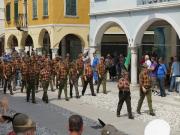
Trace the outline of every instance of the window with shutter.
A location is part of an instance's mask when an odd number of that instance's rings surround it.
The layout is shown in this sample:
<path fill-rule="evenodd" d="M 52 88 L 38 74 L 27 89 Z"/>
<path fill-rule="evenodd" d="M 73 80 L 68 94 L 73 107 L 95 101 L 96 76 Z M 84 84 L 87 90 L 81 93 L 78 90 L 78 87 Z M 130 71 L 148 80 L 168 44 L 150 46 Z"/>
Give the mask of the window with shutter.
<path fill-rule="evenodd" d="M 48 0 L 43 0 L 43 16 L 48 16 Z"/>
<path fill-rule="evenodd" d="M 18 0 L 15 0 L 14 3 L 14 19 L 17 20 L 18 20 Z"/>
<path fill-rule="evenodd" d="M 10 15 L 11 9 L 10 4 L 9 2 L 6 6 L 6 20 L 8 23 L 11 19 L 11 13 Z"/>
<path fill-rule="evenodd" d="M 33 0 L 33 18 L 37 18 L 37 0 Z"/>
<path fill-rule="evenodd" d="M 77 16 L 77 0 L 66 0 L 66 15 L 69 16 Z"/>

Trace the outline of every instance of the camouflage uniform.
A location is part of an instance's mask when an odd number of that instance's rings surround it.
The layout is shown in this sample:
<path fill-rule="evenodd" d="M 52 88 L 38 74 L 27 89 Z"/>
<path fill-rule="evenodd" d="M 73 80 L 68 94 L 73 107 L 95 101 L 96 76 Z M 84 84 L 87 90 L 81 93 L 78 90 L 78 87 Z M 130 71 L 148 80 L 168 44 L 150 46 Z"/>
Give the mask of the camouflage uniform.
<path fill-rule="evenodd" d="M 46 102 L 47 104 L 48 102 L 48 94 L 47 94 L 50 78 L 51 80 L 51 75 L 50 77 L 51 73 L 50 69 L 48 65 L 47 65 L 41 70 L 40 74 L 40 78 L 42 85 L 44 93 L 43 94 L 42 100 Z"/>
<path fill-rule="evenodd" d="M 4 63 L 0 60 L 0 82 L 2 86 L 2 88 L 4 84 L 2 83 L 4 82 L 3 75 L 3 67 Z"/>
<path fill-rule="evenodd" d="M 82 92 L 83 97 L 86 90 L 88 83 L 89 83 L 91 91 L 92 96 L 96 96 L 94 92 L 93 79 L 93 72 L 92 68 L 90 64 L 90 63 L 89 61 L 85 67 L 84 76 L 84 81 L 85 79 L 84 84 Z"/>
<path fill-rule="evenodd" d="M 38 62 L 34 62 L 35 68 L 35 73 L 34 71 L 35 75 L 35 91 L 38 92 L 39 80 L 39 76 L 41 68 Z"/>
<path fill-rule="evenodd" d="M 6 91 L 7 85 L 9 90 L 10 90 L 10 94 L 13 95 L 11 83 L 12 77 L 13 69 L 10 62 L 5 62 L 3 68 L 3 72 L 5 81 L 4 88 L 4 94 L 6 94 Z"/>
<path fill-rule="evenodd" d="M 83 74 L 84 68 L 84 64 L 82 56 L 79 56 L 79 57 L 76 62 L 78 73 L 78 81 L 81 76 L 82 87 L 83 86 L 84 86 Z"/>
<path fill-rule="evenodd" d="M 31 92 L 32 94 L 32 103 L 36 103 L 35 98 L 35 85 L 36 81 L 35 83 L 36 76 L 35 72 L 36 68 L 34 62 L 33 64 L 32 60 L 28 66 L 27 83 L 28 81 L 27 86 L 27 102 L 29 102 L 30 96 Z"/>
<path fill-rule="evenodd" d="M 66 101 L 68 101 L 67 92 L 67 77 L 68 73 L 66 67 L 64 63 L 63 63 L 59 64 L 59 66 L 57 72 L 57 79 L 59 87 L 58 98 L 59 100 L 61 98 L 61 94 L 63 89 L 64 89 L 65 97 Z"/>
<path fill-rule="evenodd" d="M 101 58 L 101 62 L 99 63 L 97 67 L 98 75 L 98 82 L 97 89 L 97 93 L 99 93 L 99 88 L 102 82 L 103 88 L 103 93 L 106 94 L 107 94 L 106 89 L 106 77 L 107 79 L 106 75 L 107 77 L 106 72 L 106 68 L 104 62 L 104 58 Z"/>
<path fill-rule="evenodd" d="M 24 87 L 25 87 L 27 91 L 27 80 L 28 68 L 28 64 L 23 61 L 22 65 L 21 63 L 21 70 L 22 78 L 21 82 L 22 80 L 21 92 L 23 92 Z"/>
<path fill-rule="evenodd" d="M 120 117 L 120 112 L 122 108 L 122 106 L 125 100 L 127 107 L 128 115 L 130 119 L 134 119 L 133 115 L 132 115 L 131 100 L 131 95 L 129 85 L 129 81 L 126 76 L 128 76 L 128 73 L 124 73 L 123 78 L 119 79 L 118 85 L 119 93 L 119 100 L 117 108 L 117 117 Z"/>
<path fill-rule="evenodd" d="M 78 83 L 78 71 L 76 66 L 75 63 L 71 63 L 71 65 L 69 71 L 70 85 L 70 96 L 72 99 L 73 93 L 72 94 L 73 85 L 74 85 L 76 93 L 76 98 L 79 98 Z"/>

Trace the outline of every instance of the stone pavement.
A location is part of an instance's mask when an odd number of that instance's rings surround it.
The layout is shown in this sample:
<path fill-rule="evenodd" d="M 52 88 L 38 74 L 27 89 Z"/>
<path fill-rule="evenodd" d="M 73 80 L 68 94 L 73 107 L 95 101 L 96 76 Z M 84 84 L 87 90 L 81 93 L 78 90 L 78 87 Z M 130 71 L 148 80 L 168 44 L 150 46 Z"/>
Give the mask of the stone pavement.
<path fill-rule="evenodd" d="M 139 92 L 136 90 L 132 90 L 132 108 L 135 116 L 135 120 L 128 120 L 126 107 L 125 103 L 121 113 L 122 117 L 118 118 L 116 116 L 116 109 L 118 101 L 118 95 L 117 84 L 114 82 L 108 82 L 107 88 L 110 92 L 106 95 L 101 93 L 94 97 L 90 96 L 90 90 L 88 89 L 84 96 L 79 99 L 72 98 L 69 102 L 62 100 L 57 100 L 57 89 L 55 93 L 50 91 L 47 93 L 49 94 L 50 104 L 46 105 L 40 100 L 42 95 L 42 91 L 40 88 L 40 92 L 35 95 L 38 99 L 38 104 L 34 105 L 30 103 L 25 103 L 25 94 L 20 93 L 17 91 L 15 95 L 11 98 L 13 105 L 15 104 L 15 110 L 19 110 L 22 112 L 26 112 L 31 113 L 33 118 L 38 120 L 39 124 L 52 130 L 57 132 L 57 129 L 62 131 L 62 133 L 67 134 L 66 130 L 65 123 L 67 124 L 67 119 L 72 112 L 77 113 L 83 116 L 86 116 L 85 120 L 87 120 L 87 127 L 85 129 L 89 135 L 93 135 L 100 134 L 100 130 L 98 128 L 96 131 L 97 123 L 97 119 L 100 118 L 107 123 L 114 125 L 120 130 L 130 135 L 143 135 L 144 129 L 147 123 L 152 120 L 158 118 L 166 120 L 170 124 L 172 131 L 172 135 L 180 135 L 180 102 L 173 98 L 178 95 L 174 93 L 169 93 L 172 94 L 164 98 L 157 96 L 153 96 L 153 106 L 155 110 L 156 117 L 148 116 L 148 108 L 147 103 L 145 99 L 142 109 L 143 114 L 141 115 L 136 114 L 136 110 L 137 104 L 139 97 Z M 83 87 L 79 87 L 80 93 Z M 37 109 L 39 111 L 33 111 Z M 40 116 L 42 118 L 39 120 Z M 59 127 L 63 127 L 62 129 Z"/>

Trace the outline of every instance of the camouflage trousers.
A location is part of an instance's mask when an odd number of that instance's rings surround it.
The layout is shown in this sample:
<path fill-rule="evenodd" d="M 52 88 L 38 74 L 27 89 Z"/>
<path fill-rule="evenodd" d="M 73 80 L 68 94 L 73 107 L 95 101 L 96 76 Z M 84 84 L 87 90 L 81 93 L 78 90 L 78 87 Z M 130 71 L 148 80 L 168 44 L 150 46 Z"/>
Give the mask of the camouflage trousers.
<path fill-rule="evenodd" d="M 65 99 L 68 99 L 67 94 L 67 78 L 63 79 L 61 79 L 58 86 L 59 86 L 58 99 L 61 99 L 62 90 L 64 89 Z"/>
<path fill-rule="evenodd" d="M 46 102 L 47 104 L 48 102 L 48 94 L 47 93 L 49 85 L 49 81 L 42 81 L 43 95 L 42 100 Z"/>
<path fill-rule="evenodd" d="M 32 95 L 32 103 L 35 103 L 35 81 L 33 80 L 29 81 L 28 80 L 27 87 L 27 93 L 26 91 L 27 97 L 27 102 L 29 102 L 30 96 L 31 93 Z"/>
<path fill-rule="evenodd" d="M 106 90 L 106 77 L 99 77 L 98 79 L 97 92 L 98 94 L 99 92 L 99 90 L 101 83 L 103 87 L 103 93 L 106 94 L 107 93 Z"/>
<path fill-rule="evenodd" d="M 70 95 L 71 99 L 73 95 L 72 89 L 73 91 L 73 86 L 74 86 L 76 94 L 76 98 L 79 98 L 78 83 L 77 77 L 76 79 L 70 79 Z"/>
<path fill-rule="evenodd" d="M 4 94 L 6 94 L 6 92 L 7 86 L 9 90 L 11 95 L 13 95 L 11 81 L 12 83 L 12 78 L 11 77 L 7 77 L 7 79 L 4 78 Z"/>

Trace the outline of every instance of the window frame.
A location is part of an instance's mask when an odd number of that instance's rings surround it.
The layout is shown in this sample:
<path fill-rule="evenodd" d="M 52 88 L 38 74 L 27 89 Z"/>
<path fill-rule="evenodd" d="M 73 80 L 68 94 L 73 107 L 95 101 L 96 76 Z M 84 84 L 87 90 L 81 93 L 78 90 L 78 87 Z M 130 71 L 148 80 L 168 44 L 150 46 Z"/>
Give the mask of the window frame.
<path fill-rule="evenodd" d="M 65 17 L 74 18 L 78 18 L 78 0 L 76 0 L 76 15 L 67 15 L 67 11 L 66 13 L 67 9 L 66 11 L 67 0 L 64 0 L 64 15 Z"/>
<path fill-rule="evenodd" d="M 34 0 L 32 0 L 32 17 L 33 19 L 37 19 L 38 17 L 38 0 L 36 0 L 36 16 L 34 16 Z"/>
<path fill-rule="evenodd" d="M 6 22 L 9 23 L 11 22 L 11 3 L 9 2 L 6 4 Z M 9 4 L 9 13 L 8 15 L 7 12 L 8 12 L 7 7 Z M 9 15 L 9 19 L 7 16 Z"/>
<path fill-rule="evenodd" d="M 47 14 L 44 14 L 45 12 L 44 8 L 45 10 L 44 4 L 45 0 L 43 0 L 43 18 L 45 18 L 49 17 L 49 0 L 47 0 L 48 5 L 47 6 Z"/>
<path fill-rule="evenodd" d="M 18 20 L 18 16 L 19 16 L 19 5 L 18 4 L 19 4 L 19 1 L 18 0 L 14 0 L 14 21 L 17 21 Z M 15 8 L 15 6 L 18 6 Z M 16 13 L 16 10 L 17 10 L 17 13 Z M 16 9 L 16 8 L 18 8 Z M 17 4 L 17 5 L 16 5 Z"/>

